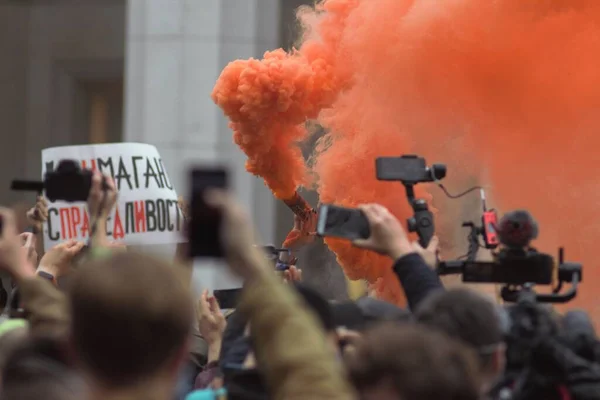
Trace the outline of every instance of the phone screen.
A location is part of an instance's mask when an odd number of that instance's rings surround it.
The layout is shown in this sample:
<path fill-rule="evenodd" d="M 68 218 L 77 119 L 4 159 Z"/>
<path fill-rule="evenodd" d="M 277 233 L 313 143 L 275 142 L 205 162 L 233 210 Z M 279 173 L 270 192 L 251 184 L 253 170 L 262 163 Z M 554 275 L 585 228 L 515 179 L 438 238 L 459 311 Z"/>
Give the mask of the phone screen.
<path fill-rule="evenodd" d="M 238 302 L 241 295 L 241 289 L 224 289 L 220 290 L 214 290 L 213 294 L 219 304 L 221 309 L 233 309 L 237 308 Z"/>
<path fill-rule="evenodd" d="M 189 247 L 191 257 L 223 258 L 223 252 L 220 240 L 221 215 L 220 211 L 210 206 L 205 202 L 204 198 L 206 191 L 213 188 L 227 189 L 227 172 L 223 169 L 202 169 L 198 168 L 193 170 L 191 174 L 192 202 L 191 200 L 191 216 L 189 230 Z"/>
<path fill-rule="evenodd" d="M 332 205 L 322 205 L 319 209 L 317 233 L 322 236 L 327 236 L 343 238 L 351 240 L 360 239 L 367 239 L 370 235 L 370 229 L 368 220 L 362 211 L 358 209 L 354 209 L 339 207 Z"/>

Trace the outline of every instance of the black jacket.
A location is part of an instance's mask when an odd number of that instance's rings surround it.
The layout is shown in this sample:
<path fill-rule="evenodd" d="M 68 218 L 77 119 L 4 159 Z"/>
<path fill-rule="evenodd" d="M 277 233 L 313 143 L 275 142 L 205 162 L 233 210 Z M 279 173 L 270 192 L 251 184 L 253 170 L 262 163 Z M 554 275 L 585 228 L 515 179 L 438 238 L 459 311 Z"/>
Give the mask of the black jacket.
<path fill-rule="evenodd" d="M 427 265 L 423 258 L 418 253 L 411 253 L 396 260 L 394 264 L 393 269 L 405 293 L 409 308 L 414 311 L 420 302 L 424 299 L 431 293 L 436 290 L 445 289 L 437 273 Z"/>

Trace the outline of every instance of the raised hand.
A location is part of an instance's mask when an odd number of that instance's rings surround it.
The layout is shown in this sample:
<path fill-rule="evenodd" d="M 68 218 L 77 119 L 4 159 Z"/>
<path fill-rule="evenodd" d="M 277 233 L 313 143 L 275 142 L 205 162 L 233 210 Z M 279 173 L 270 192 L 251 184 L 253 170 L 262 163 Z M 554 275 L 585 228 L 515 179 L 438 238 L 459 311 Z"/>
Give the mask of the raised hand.
<path fill-rule="evenodd" d="M 70 241 L 63 242 L 56 245 L 46 252 L 40 261 L 38 272 L 46 272 L 57 278 L 66 274 L 70 271 L 73 259 L 84 247 L 84 243 L 73 240 L 68 240 Z"/>
<path fill-rule="evenodd" d="M 28 222 L 38 230 L 38 232 L 41 231 L 43 223 L 47 222 L 48 216 L 48 204 L 46 199 L 42 196 L 38 196 L 34 207 L 27 211 L 26 215 Z"/>
<path fill-rule="evenodd" d="M 358 207 L 363 211 L 369 222 L 371 235 L 366 239 L 359 239 L 352 242 L 355 246 L 371 250 L 390 257 L 396 259 L 415 251 L 409 240 L 406 232 L 396 217 L 386 208 L 377 204 L 368 204 Z"/>

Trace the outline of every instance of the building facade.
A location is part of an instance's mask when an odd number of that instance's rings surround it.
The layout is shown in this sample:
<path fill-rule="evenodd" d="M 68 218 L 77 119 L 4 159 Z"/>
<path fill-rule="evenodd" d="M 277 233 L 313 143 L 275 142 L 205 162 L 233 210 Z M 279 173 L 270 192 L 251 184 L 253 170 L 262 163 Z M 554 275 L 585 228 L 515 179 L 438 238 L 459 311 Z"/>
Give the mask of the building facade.
<path fill-rule="evenodd" d="M 65 145 L 127 141 L 154 144 L 158 149 L 179 194 L 187 195 L 186 172 L 191 165 L 216 164 L 229 166 L 236 194 L 252 212 L 262 237 L 273 244 L 281 241 L 290 227 L 292 216 L 286 208 L 276 202 L 261 180 L 250 175 L 244 169 L 245 157 L 233 143 L 226 119 L 210 99 L 210 92 L 220 72 L 228 62 L 240 58 L 260 57 L 267 50 L 289 45 L 295 38 L 294 9 L 310 0 L 0 0 L 0 51 L 4 58 L 0 65 L 0 138 L 0 204 L 9 204 L 19 201 L 33 202 L 33 195 L 10 192 L 9 187 L 12 178 L 35 179 L 40 177 L 42 148 Z"/>

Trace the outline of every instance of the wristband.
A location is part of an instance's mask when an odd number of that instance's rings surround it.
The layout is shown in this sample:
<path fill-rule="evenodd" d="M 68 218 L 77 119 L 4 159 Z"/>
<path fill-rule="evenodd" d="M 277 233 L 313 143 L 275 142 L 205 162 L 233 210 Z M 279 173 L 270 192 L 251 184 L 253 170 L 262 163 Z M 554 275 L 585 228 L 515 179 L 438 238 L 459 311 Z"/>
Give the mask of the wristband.
<path fill-rule="evenodd" d="M 40 277 L 46 279 L 50 281 L 55 285 L 57 286 L 57 281 L 54 275 L 44 271 L 40 271 L 36 274 Z"/>

